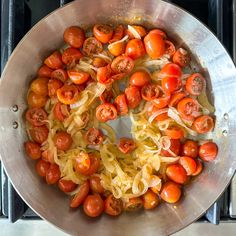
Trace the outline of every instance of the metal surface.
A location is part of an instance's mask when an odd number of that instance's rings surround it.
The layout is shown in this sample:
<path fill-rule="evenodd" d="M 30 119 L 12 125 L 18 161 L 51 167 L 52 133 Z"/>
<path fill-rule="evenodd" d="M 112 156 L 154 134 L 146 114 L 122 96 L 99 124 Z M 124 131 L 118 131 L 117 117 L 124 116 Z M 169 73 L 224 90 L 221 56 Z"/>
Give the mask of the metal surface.
<path fill-rule="evenodd" d="M 233 63 L 223 47 L 213 34 L 209 30 L 193 17 L 181 9 L 170 4 L 159 0 L 152 0 L 144 1 L 140 0 L 122 1 L 114 0 L 110 1 L 98 0 L 95 5 L 93 0 L 78 0 L 54 12 L 37 24 L 24 38 L 14 51 L 3 73 L 0 83 L 0 154 L 7 173 L 16 189 L 29 206 L 45 219 L 73 235 L 115 235 L 150 235 L 167 235 L 175 232 L 186 226 L 195 220 L 209 208 L 222 193 L 229 182 L 236 168 L 236 148 L 234 144 L 236 133 L 236 112 L 234 104 L 236 99 L 236 71 Z M 214 131 L 214 139 L 220 148 L 217 160 L 212 163 L 206 164 L 204 172 L 190 185 L 185 187 L 185 197 L 175 206 L 162 203 L 155 211 L 145 211 L 134 213 L 125 213 L 115 219 L 104 215 L 97 219 L 90 219 L 85 216 L 82 211 L 73 211 L 69 209 L 68 204 L 69 199 L 57 189 L 47 185 L 37 176 L 34 170 L 34 163 L 26 157 L 23 148 L 23 143 L 26 138 L 26 134 L 24 128 L 23 113 L 26 107 L 26 93 L 29 85 L 43 59 L 53 50 L 62 46 L 62 34 L 65 28 L 71 25 L 91 25 L 100 21 L 116 21 L 135 22 L 139 24 L 150 22 L 157 27 L 165 29 L 170 36 L 176 39 L 178 45 L 186 44 L 190 48 L 193 55 L 198 58 L 201 69 L 205 76 L 210 87 L 216 111 L 216 127 Z M 13 112 L 11 107 L 16 104 L 19 108 L 18 112 Z M 13 129 L 12 124 L 16 121 L 19 125 L 17 129 Z M 223 115 L 227 113 L 229 117 L 226 121 Z"/>

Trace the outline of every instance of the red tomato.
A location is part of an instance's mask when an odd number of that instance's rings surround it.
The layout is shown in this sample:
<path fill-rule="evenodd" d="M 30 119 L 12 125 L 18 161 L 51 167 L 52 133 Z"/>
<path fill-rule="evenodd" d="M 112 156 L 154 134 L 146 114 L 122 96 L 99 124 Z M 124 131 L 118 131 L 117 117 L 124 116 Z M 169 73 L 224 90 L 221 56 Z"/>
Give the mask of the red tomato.
<path fill-rule="evenodd" d="M 144 37 L 147 33 L 145 28 L 141 26 L 136 25 L 132 25 L 132 26 L 142 39 L 142 37 Z M 133 33 L 129 30 L 127 28 L 126 33 L 129 37 L 129 39 L 134 39 L 134 37 Z"/>
<path fill-rule="evenodd" d="M 152 100 L 152 101 L 156 108 L 161 109 L 166 107 L 167 106 L 168 106 L 171 96 L 171 94 L 167 92 L 166 93 L 162 93 L 162 95 L 157 98 Z"/>
<path fill-rule="evenodd" d="M 175 203 L 180 199 L 181 195 L 181 190 L 178 184 L 177 184 L 173 182 L 166 182 L 163 187 L 161 193 L 161 195 L 160 195 L 163 200 L 169 203 Z"/>
<path fill-rule="evenodd" d="M 176 50 L 174 45 L 171 41 L 167 40 L 165 40 L 165 54 L 167 54 L 171 57 L 175 54 Z"/>
<path fill-rule="evenodd" d="M 142 87 L 146 85 L 151 81 L 151 77 L 150 77 L 149 73 L 143 70 L 142 70 L 134 72 L 131 76 L 129 82 L 131 86 L 135 86 Z"/>
<path fill-rule="evenodd" d="M 123 209 L 123 203 L 121 199 L 118 199 L 116 198 L 111 194 L 105 199 L 104 204 L 104 212 L 108 214 L 109 215 L 113 216 L 117 216 L 121 214 Z"/>
<path fill-rule="evenodd" d="M 198 160 L 196 162 L 197 165 L 196 170 L 193 174 L 192 172 L 192 176 L 196 176 L 200 174 L 202 172 L 203 166 L 202 162 Z"/>
<path fill-rule="evenodd" d="M 125 89 L 125 93 L 127 102 L 129 108 L 133 109 L 137 107 L 140 103 L 142 99 L 141 96 L 139 88 L 135 86 L 130 86 Z"/>
<path fill-rule="evenodd" d="M 53 110 L 54 118 L 62 122 L 67 118 L 69 114 L 68 107 L 68 106 L 59 102 L 58 102 L 55 106 Z"/>
<path fill-rule="evenodd" d="M 53 52 L 50 56 L 46 58 L 44 62 L 49 68 L 54 69 L 59 69 L 63 67 L 62 57 L 60 52 L 58 51 L 54 51 L 56 52 Z"/>
<path fill-rule="evenodd" d="M 115 29 L 112 37 L 110 41 L 109 39 L 109 43 L 112 43 L 118 41 L 122 39 L 124 33 L 124 29 L 123 25 L 118 25 Z"/>
<path fill-rule="evenodd" d="M 120 151 L 123 153 L 128 154 L 126 153 L 131 153 L 136 147 L 136 145 L 133 139 L 127 138 L 120 138 L 119 142 L 119 146 L 118 146 Z"/>
<path fill-rule="evenodd" d="M 89 56 L 89 55 L 101 53 L 103 51 L 103 47 L 101 43 L 102 42 L 100 42 L 94 37 L 91 37 L 87 38 L 84 42 L 83 46 L 83 50 L 84 54 Z"/>
<path fill-rule="evenodd" d="M 189 51 L 184 50 L 186 49 L 180 48 L 174 53 L 173 58 L 173 62 L 177 64 L 182 67 L 185 67 L 189 65 L 191 58 L 188 52 Z"/>
<path fill-rule="evenodd" d="M 116 57 L 112 62 L 111 67 L 112 70 L 115 74 L 126 73 L 126 74 L 131 72 L 133 70 L 134 66 L 134 62 L 130 57 L 124 56 L 120 56 Z"/>
<path fill-rule="evenodd" d="M 71 192 L 75 190 L 77 186 L 78 185 L 73 182 L 74 181 L 68 180 L 60 179 L 58 183 L 58 186 L 60 190 L 66 193 Z"/>
<path fill-rule="evenodd" d="M 56 147 L 57 147 L 58 150 L 67 151 L 69 148 L 70 150 L 71 144 L 72 146 L 73 141 L 71 137 L 71 135 L 64 131 L 60 131 L 56 133 L 53 139 Z"/>
<path fill-rule="evenodd" d="M 144 56 L 146 53 L 144 45 L 141 39 L 132 39 L 130 40 L 129 40 L 126 46 L 125 52 L 125 56 L 126 55 L 134 60 Z"/>
<path fill-rule="evenodd" d="M 187 180 L 187 173 L 185 169 L 179 164 L 172 164 L 168 166 L 166 170 L 166 174 L 169 179 L 175 182 L 180 184 L 184 184 Z"/>
<path fill-rule="evenodd" d="M 75 63 L 79 61 L 82 56 L 83 58 L 83 55 L 78 49 L 74 48 L 69 48 L 65 49 L 62 55 L 62 60 L 64 64 L 69 65 L 73 63 Z"/>
<path fill-rule="evenodd" d="M 125 210 L 128 211 L 133 211 L 141 209 L 143 206 L 143 202 L 141 198 L 139 197 L 133 197 L 135 198 L 130 198 L 128 202 L 125 203 Z"/>
<path fill-rule="evenodd" d="M 167 39 L 167 35 L 166 34 L 163 30 L 158 29 L 154 29 L 153 28 L 152 33 L 160 34 L 158 35 L 162 36 L 162 37 L 165 41 Z"/>
<path fill-rule="evenodd" d="M 214 126 L 214 122 L 213 118 L 207 115 L 205 115 L 198 117 L 193 123 L 193 127 L 198 133 L 203 134 L 207 133 L 213 130 Z"/>
<path fill-rule="evenodd" d="M 103 136 L 102 131 L 95 128 L 89 128 L 87 132 L 86 132 L 84 137 L 88 144 L 93 145 L 100 145 L 103 141 Z"/>
<path fill-rule="evenodd" d="M 181 150 L 182 155 L 188 156 L 194 158 L 196 158 L 198 155 L 198 143 L 194 141 L 190 140 L 186 140 L 184 144 L 182 146 L 182 152 Z"/>
<path fill-rule="evenodd" d="M 164 55 L 165 51 L 165 42 L 162 36 L 155 30 L 151 30 L 145 37 L 144 40 L 145 48 L 148 55 L 153 59 L 157 59 Z"/>
<path fill-rule="evenodd" d="M 111 39 L 113 34 L 113 30 L 111 26 L 103 24 L 98 24 L 93 27 L 93 33 L 96 39 L 105 44 L 106 42 L 107 44 L 110 39 Z"/>
<path fill-rule="evenodd" d="M 45 141 L 47 140 L 49 130 L 48 129 L 44 124 L 43 126 L 35 127 L 33 127 L 29 130 L 30 134 L 30 135 L 34 141 L 40 144 L 41 144 Z"/>
<path fill-rule="evenodd" d="M 117 118 L 117 111 L 114 105 L 113 105 L 109 103 L 104 103 L 102 104 L 98 106 L 97 105 L 96 112 L 96 118 L 101 122 L 105 122 L 109 120 L 113 120 Z"/>
<path fill-rule="evenodd" d="M 82 71 L 72 70 L 73 69 L 67 71 L 69 77 L 74 84 L 78 84 L 79 85 L 84 83 L 90 78 L 90 74 L 86 72 Z"/>
<path fill-rule="evenodd" d="M 216 144 L 212 142 L 208 142 L 200 146 L 199 151 L 199 155 L 202 160 L 207 161 L 211 161 L 215 160 L 218 153 L 218 148 Z"/>
<path fill-rule="evenodd" d="M 46 173 L 46 180 L 47 184 L 53 184 L 57 183 L 61 176 L 61 173 L 58 165 L 56 164 L 50 164 L 50 166 Z"/>
<path fill-rule="evenodd" d="M 186 97 L 186 93 L 184 92 L 180 92 L 178 93 L 174 93 L 171 97 L 169 104 L 169 106 L 175 107 L 178 103 L 179 101 Z"/>
<path fill-rule="evenodd" d="M 182 71 L 180 67 L 176 64 L 172 63 L 169 63 L 164 66 L 163 67 L 160 72 L 160 74 L 163 78 L 166 77 L 175 77 L 180 78 L 182 75 Z"/>
<path fill-rule="evenodd" d="M 47 66 L 46 65 L 42 65 L 39 69 L 37 74 L 39 78 L 40 77 L 44 77 L 49 78 L 51 77 L 51 74 L 53 70 Z"/>
<path fill-rule="evenodd" d="M 197 168 L 197 165 L 194 159 L 190 157 L 186 156 L 182 156 L 181 158 L 180 156 L 179 163 L 183 168 L 184 168 L 187 173 L 188 176 L 193 174 L 193 172 L 194 174 Z"/>
<path fill-rule="evenodd" d="M 85 200 L 83 205 L 83 209 L 86 215 L 90 216 L 91 217 L 96 217 L 102 214 L 102 213 L 104 209 L 104 203 L 102 199 L 99 194 L 94 194 L 96 195 L 88 195 Z"/>
<path fill-rule="evenodd" d="M 110 64 L 106 65 L 108 66 L 103 67 L 99 67 L 97 71 L 97 78 L 98 82 L 99 82 L 106 85 L 111 84 L 112 84 L 113 80 L 111 78 L 112 72 Z"/>
<path fill-rule="evenodd" d="M 44 177 L 45 177 L 48 170 L 50 166 L 50 163 L 45 161 L 41 159 L 39 159 L 36 164 L 35 169 L 36 167 L 36 172 L 37 172 L 39 176 Z"/>
<path fill-rule="evenodd" d="M 143 201 L 144 209 L 148 210 L 153 209 L 158 205 L 159 201 L 158 195 L 151 190 L 149 189 L 142 197 Z"/>
<path fill-rule="evenodd" d="M 105 190 L 104 189 L 101 183 L 101 181 L 100 177 L 96 176 L 92 176 L 89 180 L 90 186 L 91 191 L 94 193 L 98 193 L 100 194 L 104 193 Z"/>
<path fill-rule="evenodd" d="M 128 112 L 128 107 L 125 94 L 122 94 L 118 95 L 115 99 L 114 104 L 117 110 L 117 113 L 120 115 L 126 115 Z"/>
<path fill-rule="evenodd" d="M 180 78 L 172 76 L 168 76 L 170 77 L 165 77 L 163 78 L 161 84 L 162 82 L 162 87 L 165 92 L 172 93 L 180 89 L 182 85 L 182 83 L 180 79 Z"/>
<path fill-rule="evenodd" d="M 36 126 L 41 126 L 45 124 L 45 120 L 47 119 L 47 114 L 44 109 L 40 108 L 29 108 L 26 113 L 26 119 L 31 125 Z"/>
<path fill-rule="evenodd" d="M 51 75 L 52 80 L 53 79 L 57 79 L 63 82 L 64 82 L 68 79 L 68 75 L 66 71 L 63 69 L 56 69 L 58 70 L 54 70 Z"/>
<path fill-rule="evenodd" d="M 67 28 L 64 33 L 64 41 L 72 47 L 77 48 L 83 47 L 82 46 L 83 44 L 85 39 L 85 35 L 84 30 L 79 27 L 75 26 L 70 26 L 72 27 Z"/>
<path fill-rule="evenodd" d="M 57 94 L 57 90 L 63 86 L 63 84 L 60 80 L 54 79 L 50 79 L 48 83 L 48 95 L 51 97 L 55 97 Z"/>
<path fill-rule="evenodd" d="M 113 92 L 110 90 L 105 90 L 101 95 L 99 98 L 102 103 L 112 103 L 113 97 Z"/>
<path fill-rule="evenodd" d="M 154 113 L 159 112 L 160 108 L 159 110 L 154 104 L 152 104 L 148 107 L 147 111 L 147 115 L 150 116 L 154 115 Z M 160 122 L 158 121 L 162 121 L 169 118 L 167 112 L 162 112 L 164 113 L 161 113 L 155 117 L 155 121 Z"/>
<path fill-rule="evenodd" d="M 169 138 L 174 139 L 180 139 L 184 138 L 184 133 L 183 129 L 177 126 L 172 126 L 168 127 L 164 132 L 166 136 L 167 135 Z"/>
<path fill-rule="evenodd" d="M 107 63 L 104 59 L 97 57 L 96 56 L 93 60 L 93 66 L 97 68 L 106 66 L 107 64 Z"/>
<path fill-rule="evenodd" d="M 30 87 L 32 92 L 33 91 L 36 94 L 44 96 L 47 96 L 48 94 L 48 90 L 47 86 L 48 82 L 48 78 L 38 78 L 34 80 L 32 81 L 34 82 L 32 82 Z"/>
<path fill-rule="evenodd" d="M 176 156 L 178 156 L 180 152 L 180 145 L 181 147 L 180 140 L 178 139 L 170 139 L 171 144 L 169 149 L 174 153 L 175 153 Z M 162 149 L 161 151 L 161 155 L 164 156 L 173 156 L 173 154 L 172 154 L 167 150 Z"/>
<path fill-rule="evenodd" d="M 57 90 L 57 97 L 60 102 L 64 104 L 72 104 L 77 102 L 79 98 L 79 93 L 77 87 L 74 85 L 64 85 L 64 86 Z"/>
<path fill-rule="evenodd" d="M 35 143 L 31 141 L 28 141 L 24 143 L 24 146 L 27 154 L 31 159 L 35 160 L 40 158 L 41 157 L 41 153 L 40 146 L 38 143 Z"/>
<path fill-rule="evenodd" d="M 108 47 L 108 49 L 110 53 L 114 56 L 118 56 L 124 53 L 125 51 L 125 43 L 123 42 L 116 42 L 118 43 L 110 44 Z"/>
<path fill-rule="evenodd" d="M 144 86 L 141 91 L 142 98 L 147 101 L 151 101 L 157 98 L 158 98 L 159 94 L 159 90 L 158 85 L 154 84 L 148 84 Z"/>
<path fill-rule="evenodd" d="M 186 90 L 192 95 L 200 95 L 204 89 L 206 85 L 206 82 L 204 77 L 199 73 L 195 73 L 193 74 L 189 77 L 188 78 L 185 85 Z"/>
<path fill-rule="evenodd" d="M 76 208 L 78 207 L 83 203 L 89 192 L 89 183 L 87 179 L 80 187 L 79 190 L 74 196 L 71 200 L 70 205 L 71 208 Z"/>

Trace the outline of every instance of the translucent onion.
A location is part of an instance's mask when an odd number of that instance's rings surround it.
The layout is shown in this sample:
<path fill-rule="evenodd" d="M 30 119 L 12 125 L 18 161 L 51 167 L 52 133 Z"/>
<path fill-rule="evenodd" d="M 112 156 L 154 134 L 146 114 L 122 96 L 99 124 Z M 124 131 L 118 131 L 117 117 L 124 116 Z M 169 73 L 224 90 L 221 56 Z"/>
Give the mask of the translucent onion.
<path fill-rule="evenodd" d="M 151 175 L 150 178 L 149 185 L 147 186 L 152 187 L 154 187 L 160 184 L 161 182 L 161 178 L 160 178 L 156 175 Z"/>
<path fill-rule="evenodd" d="M 130 36 L 126 35 L 121 39 L 122 40 L 116 41 L 108 45 L 108 49 L 110 50 L 112 46 L 114 46 L 116 44 L 124 42 L 128 39 L 128 37 Z"/>
<path fill-rule="evenodd" d="M 164 113 L 167 113 L 168 112 L 168 108 L 164 108 L 162 109 L 161 109 L 157 111 L 150 116 L 148 120 L 149 123 L 152 123 L 155 118 L 160 115 Z"/>
<path fill-rule="evenodd" d="M 133 35 L 136 39 L 141 39 L 141 37 L 134 27 L 133 27 L 130 25 L 128 25 L 128 29 Z"/>

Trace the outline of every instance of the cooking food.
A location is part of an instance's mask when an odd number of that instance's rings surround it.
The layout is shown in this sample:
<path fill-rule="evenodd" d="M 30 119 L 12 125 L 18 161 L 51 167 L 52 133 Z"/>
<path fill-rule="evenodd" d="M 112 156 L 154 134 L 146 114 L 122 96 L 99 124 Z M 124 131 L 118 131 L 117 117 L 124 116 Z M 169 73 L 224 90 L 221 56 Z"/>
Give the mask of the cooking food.
<path fill-rule="evenodd" d="M 76 208 L 82 205 L 86 215 L 93 217 L 101 215 L 103 211 L 109 215 L 114 216 L 121 214 L 123 210 L 131 211 L 143 208 L 147 210 L 156 208 L 160 202 L 175 203 L 179 200 L 182 194 L 184 185 L 191 182 L 191 178 L 200 174 L 203 169 L 203 161 L 213 161 L 217 157 L 218 147 L 210 138 L 210 132 L 214 129 L 213 107 L 209 104 L 206 93 L 206 80 L 202 74 L 193 72 L 191 62 L 190 52 L 182 48 L 176 48 L 174 44 L 164 31 L 157 29 L 148 30 L 142 26 L 132 25 L 125 26 L 121 25 L 113 26 L 102 24 L 96 24 L 91 31 L 85 32 L 82 28 L 75 26 L 68 27 L 64 33 L 65 46 L 48 56 L 38 71 L 37 78 L 32 81 L 27 96 L 28 108 L 25 114 L 27 132 L 30 140 L 25 143 L 26 152 L 31 159 L 36 160 L 36 172 L 49 184 L 57 184 L 61 191 L 71 196 L 70 207 Z M 116 138 L 119 130 L 115 130 L 110 126 L 115 119 L 123 119 L 124 116 L 129 116 L 132 124 L 131 129 L 132 138 L 128 137 Z"/>

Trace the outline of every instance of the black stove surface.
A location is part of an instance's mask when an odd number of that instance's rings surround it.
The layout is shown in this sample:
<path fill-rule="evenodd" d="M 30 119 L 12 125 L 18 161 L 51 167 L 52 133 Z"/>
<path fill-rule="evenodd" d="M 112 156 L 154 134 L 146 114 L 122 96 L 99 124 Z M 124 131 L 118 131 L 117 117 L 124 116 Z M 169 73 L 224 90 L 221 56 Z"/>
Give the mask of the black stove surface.
<path fill-rule="evenodd" d="M 71 1 L 69 0 L 10 0 L 0 0 L 1 8 L 1 58 L 0 64 L 2 72 L 4 66 L 14 48 L 21 39 L 32 26 L 49 13 L 58 8 Z M 200 20 L 210 28 L 224 45 L 230 54 L 232 55 L 232 0 L 170 0 L 167 2 L 171 2 L 185 9 Z M 23 201 L 15 191 L 7 177 L 2 166 L 1 165 L 0 174 L 0 217 L 7 217 L 12 223 L 19 219 L 40 219 Z M 207 221 L 217 224 L 222 220 L 230 220 L 229 213 L 229 190 L 226 190 L 222 196 L 206 213 L 199 221 Z"/>

